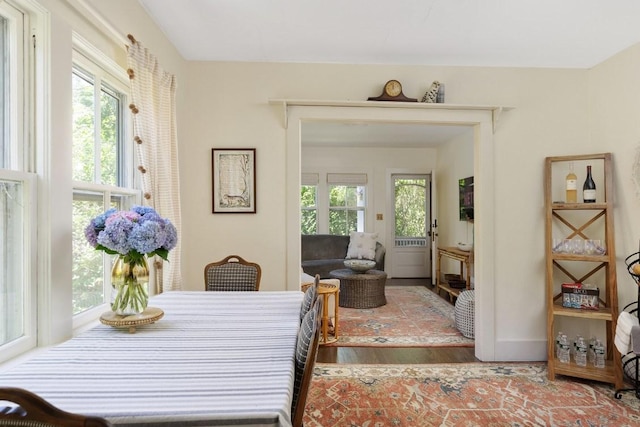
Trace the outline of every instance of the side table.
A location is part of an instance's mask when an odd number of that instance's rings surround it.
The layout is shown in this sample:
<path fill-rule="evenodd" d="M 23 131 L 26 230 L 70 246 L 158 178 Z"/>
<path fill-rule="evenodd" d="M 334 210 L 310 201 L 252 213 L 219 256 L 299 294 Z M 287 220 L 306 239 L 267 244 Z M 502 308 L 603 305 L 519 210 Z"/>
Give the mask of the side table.
<path fill-rule="evenodd" d="M 436 293 L 440 294 L 440 290 L 443 290 L 448 293 L 450 302 L 453 302 L 453 298 L 458 296 L 462 290 L 471 289 L 470 284 L 470 268 L 473 261 L 474 251 L 463 251 L 455 247 L 439 247 L 438 249 L 436 267 Z M 452 288 L 449 284 L 441 280 L 441 260 L 443 256 L 460 262 L 460 276 L 465 277 L 466 285 L 465 289 Z M 462 275 L 466 273 L 466 277 Z"/>
<path fill-rule="evenodd" d="M 340 301 L 340 307 L 357 308 L 375 308 L 386 304 L 385 288 L 387 275 L 384 271 L 374 270 L 369 270 L 363 273 L 355 272 L 349 268 L 330 271 L 330 277 L 340 279 L 341 296 Z"/>
<path fill-rule="evenodd" d="M 325 283 L 320 282 L 318 288 L 318 296 L 323 298 L 322 328 L 320 340 L 321 345 L 335 342 L 338 340 L 339 332 L 338 310 L 339 298 L 339 287 L 333 284 Z M 334 309 L 333 313 L 329 313 L 329 298 L 333 295 L 335 299 Z M 329 331 L 330 314 L 334 319 L 333 331 Z"/>

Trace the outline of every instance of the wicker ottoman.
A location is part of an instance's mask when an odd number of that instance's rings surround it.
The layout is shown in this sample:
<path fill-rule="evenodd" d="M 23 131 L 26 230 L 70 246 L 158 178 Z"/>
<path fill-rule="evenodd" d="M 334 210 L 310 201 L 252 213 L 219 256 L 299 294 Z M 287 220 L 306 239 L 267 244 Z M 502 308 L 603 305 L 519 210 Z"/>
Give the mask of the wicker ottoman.
<path fill-rule="evenodd" d="M 350 308 L 372 308 L 381 306 L 386 304 L 385 290 L 386 278 L 387 276 L 385 272 L 377 270 L 369 270 L 364 273 L 358 273 L 348 269 L 332 270 L 329 276 L 340 280 L 340 293 L 339 306 Z"/>
<path fill-rule="evenodd" d="M 474 290 L 464 290 L 459 295 L 456 301 L 454 309 L 455 321 L 456 328 L 462 333 L 462 335 L 468 338 L 474 338 L 475 295 Z"/>

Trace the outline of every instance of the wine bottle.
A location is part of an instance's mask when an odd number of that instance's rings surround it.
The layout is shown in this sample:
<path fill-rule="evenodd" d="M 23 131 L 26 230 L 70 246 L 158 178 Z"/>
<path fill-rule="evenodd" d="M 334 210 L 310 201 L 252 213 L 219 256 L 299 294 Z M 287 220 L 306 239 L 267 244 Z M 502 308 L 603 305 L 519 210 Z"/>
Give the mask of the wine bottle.
<path fill-rule="evenodd" d="M 583 186 L 583 199 L 584 203 L 596 203 L 596 185 L 592 178 L 591 165 L 587 165 L 587 176 Z"/>
<path fill-rule="evenodd" d="M 569 172 L 566 177 L 566 203 L 577 203 L 577 177 L 573 170 L 573 163 L 570 163 L 570 168 Z"/>

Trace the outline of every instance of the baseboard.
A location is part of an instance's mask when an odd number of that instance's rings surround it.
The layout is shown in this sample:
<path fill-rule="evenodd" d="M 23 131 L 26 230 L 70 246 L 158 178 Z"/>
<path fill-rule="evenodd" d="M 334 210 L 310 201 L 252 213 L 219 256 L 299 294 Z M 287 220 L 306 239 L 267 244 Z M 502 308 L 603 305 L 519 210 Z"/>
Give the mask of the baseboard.
<path fill-rule="evenodd" d="M 497 340 L 495 350 L 495 361 L 547 361 L 547 340 Z"/>

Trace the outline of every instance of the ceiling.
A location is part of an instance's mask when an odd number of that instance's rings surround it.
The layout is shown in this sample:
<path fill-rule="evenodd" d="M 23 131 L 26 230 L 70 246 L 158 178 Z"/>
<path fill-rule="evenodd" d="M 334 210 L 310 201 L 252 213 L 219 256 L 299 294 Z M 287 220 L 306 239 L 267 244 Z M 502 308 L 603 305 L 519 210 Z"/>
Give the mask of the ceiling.
<path fill-rule="evenodd" d="M 467 66 L 589 68 L 640 41 L 640 0 L 314 0 L 138 0 L 186 60 L 371 64 Z M 409 146 L 424 143 L 433 144 L 464 132 L 465 128 L 409 125 L 373 124 L 366 125 L 318 123 L 303 131 L 303 142 L 315 144 L 332 144 L 337 139 L 375 146 L 390 138 Z"/>

